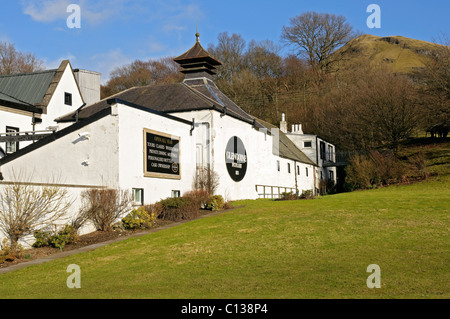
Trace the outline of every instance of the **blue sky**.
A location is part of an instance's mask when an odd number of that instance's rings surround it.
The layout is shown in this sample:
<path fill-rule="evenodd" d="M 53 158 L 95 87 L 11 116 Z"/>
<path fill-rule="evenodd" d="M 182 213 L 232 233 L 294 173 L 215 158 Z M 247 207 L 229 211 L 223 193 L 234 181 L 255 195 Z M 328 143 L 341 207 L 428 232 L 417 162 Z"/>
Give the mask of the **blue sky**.
<path fill-rule="evenodd" d="M 450 35 L 450 26 L 448 15 L 450 11 L 450 1 L 446 0 L 321 0 L 239 0 L 218 1 L 214 0 L 70 0 L 0 0 L 0 41 L 8 41 L 14 43 L 19 50 L 34 53 L 45 62 L 47 68 L 56 68 L 62 59 L 69 59 L 74 67 L 102 72 L 102 82 L 108 80 L 110 70 L 136 60 L 179 55 L 191 47 L 195 40 L 196 25 L 198 22 L 201 42 L 205 48 L 211 43 L 216 44 L 218 34 L 225 31 L 239 34 L 248 42 L 253 39 L 258 41 L 269 39 L 278 43 L 283 25 L 289 25 L 289 19 L 307 11 L 313 11 L 344 15 L 353 27 L 361 32 L 380 36 L 398 35 L 428 41 L 436 39 L 442 34 Z M 366 21 L 370 14 L 366 11 L 368 4 L 378 4 L 381 9 L 381 29 L 371 29 L 367 27 Z M 71 13 L 66 10 L 70 4 L 79 4 L 81 11 L 81 28 L 68 29 L 67 20 Z M 288 53 L 287 47 L 283 52 Z"/>

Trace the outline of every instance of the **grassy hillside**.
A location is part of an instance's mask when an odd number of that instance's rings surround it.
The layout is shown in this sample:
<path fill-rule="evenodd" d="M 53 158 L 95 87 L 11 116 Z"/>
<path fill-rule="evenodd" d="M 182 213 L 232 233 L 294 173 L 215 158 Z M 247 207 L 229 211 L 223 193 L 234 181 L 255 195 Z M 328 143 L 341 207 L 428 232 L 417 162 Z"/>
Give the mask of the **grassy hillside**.
<path fill-rule="evenodd" d="M 409 73 L 415 69 L 423 67 L 425 62 L 428 58 L 428 56 L 438 45 L 428 42 L 408 38 L 400 36 L 381 37 L 370 35 L 362 35 L 348 43 L 334 54 L 342 55 L 343 60 L 339 67 L 352 65 L 366 61 L 370 61 L 370 63 L 379 63 L 391 66 L 394 72 Z"/>
<path fill-rule="evenodd" d="M 432 181 L 400 186 L 328 196 L 311 200 L 285 201 L 255 200 L 235 203 L 244 207 L 215 216 L 190 222 L 170 229 L 117 243 L 89 252 L 0 275 L 0 298 L 450 298 L 450 240 L 448 233 L 450 222 L 450 181 L 447 175 Z M 70 263 L 81 266 L 81 289 L 69 289 L 66 285 L 68 274 L 65 270 Z M 366 271 L 369 264 L 379 264 L 381 271 L 381 289 L 369 289 L 365 283 L 369 275 Z"/>

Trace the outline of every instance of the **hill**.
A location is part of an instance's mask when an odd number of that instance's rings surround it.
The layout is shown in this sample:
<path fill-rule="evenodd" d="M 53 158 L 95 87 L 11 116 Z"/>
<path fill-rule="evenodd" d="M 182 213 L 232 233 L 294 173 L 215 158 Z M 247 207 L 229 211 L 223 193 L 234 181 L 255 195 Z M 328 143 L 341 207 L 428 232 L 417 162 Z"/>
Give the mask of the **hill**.
<path fill-rule="evenodd" d="M 424 67 L 424 63 L 430 56 L 440 45 L 424 41 L 398 36 L 381 37 L 372 35 L 362 35 L 350 41 L 333 54 L 335 58 L 343 58 L 339 64 L 339 68 L 348 67 L 354 64 L 364 63 L 369 60 L 372 63 L 378 63 L 392 66 L 394 72 L 405 73 L 410 73 L 416 69 Z"/>

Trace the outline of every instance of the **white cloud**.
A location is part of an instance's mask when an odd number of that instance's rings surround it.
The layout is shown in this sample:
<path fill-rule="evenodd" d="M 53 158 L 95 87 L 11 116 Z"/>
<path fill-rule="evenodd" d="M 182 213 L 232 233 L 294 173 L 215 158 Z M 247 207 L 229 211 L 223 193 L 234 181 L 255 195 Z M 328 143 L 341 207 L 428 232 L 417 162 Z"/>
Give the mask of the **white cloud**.
<path fill-rule="evenodd" d="M 71 0 L 56 0 L 36 1 L 22 0 L 21 4 L 23 8 L 24 14 L 31 16 L 32 19 L 38 22 L 51 22 L 60 19 L 66 19 L 68 15 L 66 11 L 68 6 L 71 4 Z"/>
<path fill-rule="evenodd" d="M 124 5 L 129 0 L 99 0 L 95 1 L 81 0 L 76 1 L 72 0 L 46 0 L 42 1 L 26 0 L 21 0 L 21 4 L 23 9 L 24 14 L 29 15 L 34 20 L 38 22 L 53 22 L 59 20 L 66 20 L 72 12 L 67 12 L 67 7 L 71 4 L 79 4 L 81 11 L 81 21 L 90 24 L 97 24 L 121 13 L 124 9 Z"/>

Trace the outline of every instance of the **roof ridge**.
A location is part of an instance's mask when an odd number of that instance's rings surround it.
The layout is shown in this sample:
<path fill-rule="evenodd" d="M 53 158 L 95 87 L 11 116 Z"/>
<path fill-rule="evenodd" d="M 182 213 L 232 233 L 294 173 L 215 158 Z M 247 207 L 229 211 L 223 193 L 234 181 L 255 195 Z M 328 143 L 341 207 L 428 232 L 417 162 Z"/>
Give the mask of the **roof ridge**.
<path fill-rule="evenodd" d="M 5 78 L 9 77 L 33 75 L 47 73 L 56 72 L 59 70 L 57 69 L 48 69 L 50 70 L 45 70 L 30 72 L 16 73 L 10 74 L 6 74 L 0 75 L 0 78 Z"/>

